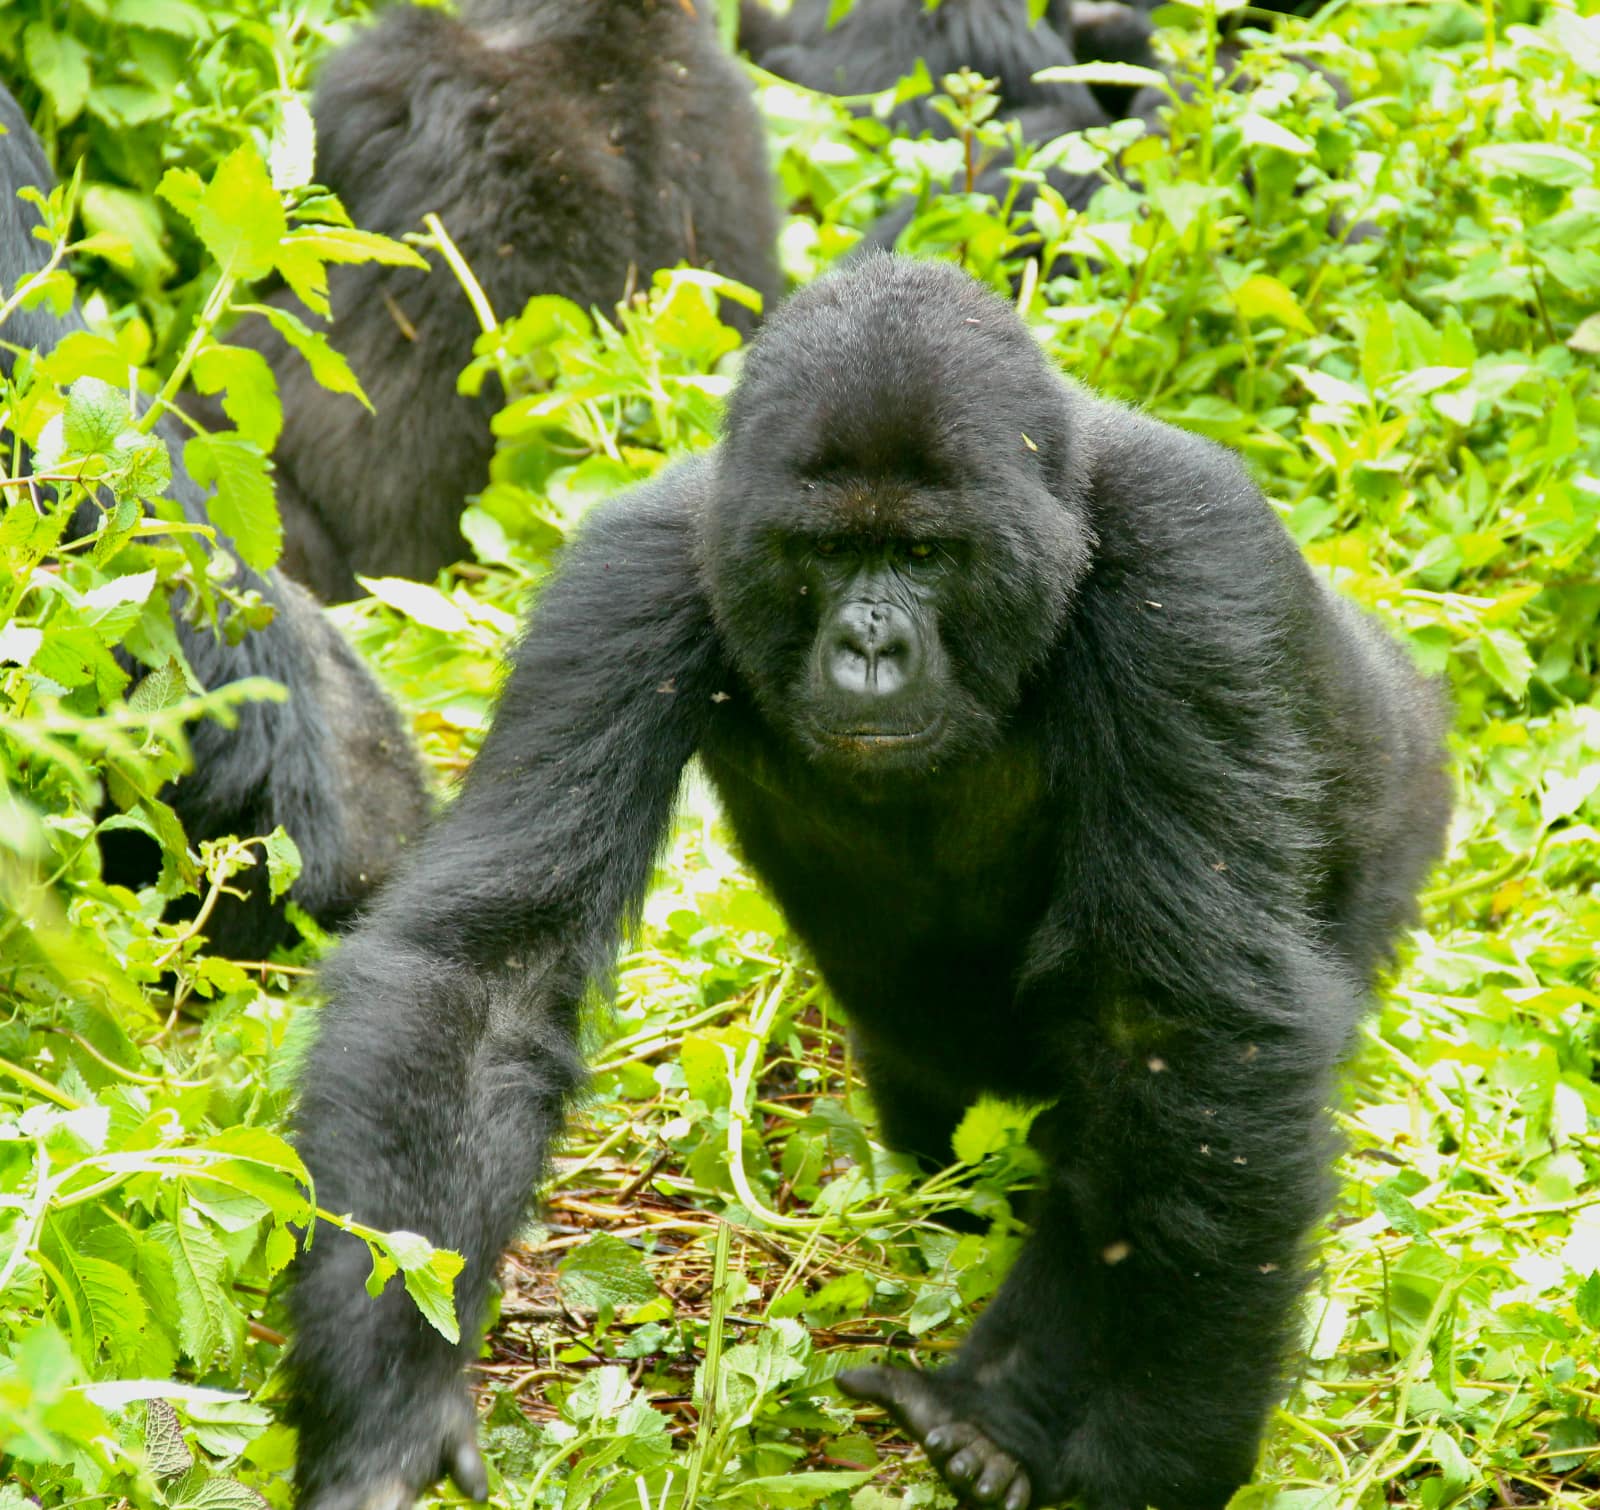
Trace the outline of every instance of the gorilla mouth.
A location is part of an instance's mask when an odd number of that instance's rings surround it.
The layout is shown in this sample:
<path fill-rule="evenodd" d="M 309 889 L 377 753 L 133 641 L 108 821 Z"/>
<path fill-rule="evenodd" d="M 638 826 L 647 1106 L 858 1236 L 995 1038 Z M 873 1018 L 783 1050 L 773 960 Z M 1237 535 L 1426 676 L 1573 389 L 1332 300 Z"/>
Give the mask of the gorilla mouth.
<path fill-rule="evenodd" d="M 828 743 L 854 750 L 904 749 L 931 740 L 939 731 L 943 720 L 936 719 L 922 727 L 914 729 L 883 728 L 873 726 L 843 729 L 821 729 L 821 735 Z"/>

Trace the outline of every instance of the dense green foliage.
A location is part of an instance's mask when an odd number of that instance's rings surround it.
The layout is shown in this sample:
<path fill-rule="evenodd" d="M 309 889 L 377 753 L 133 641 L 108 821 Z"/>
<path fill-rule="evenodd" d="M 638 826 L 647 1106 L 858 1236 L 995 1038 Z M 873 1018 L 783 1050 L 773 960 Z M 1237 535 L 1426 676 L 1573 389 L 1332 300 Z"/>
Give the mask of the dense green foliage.
<path fill-rule="evenodd" d="M 786 201 L 785 266 L 801 281 L 824 269 L 891 198 L 923 196 L 905 244 L 962 260 L 1001 288 L 1043 238 L 1022 309 L 1064 371 L 1241 450 L 1315 564 L 1395 626 L 1454 690 L 1460 799 L 1453 851 L 1350 1073 L 1344 1189 L 1306 1312 L 1307 1349 L 1243 1507 L 1600 1505 L 1600 831 L 1600 391 L 1600 16 L 1460 4 L 1346 6 L 1248 38 L 1245 91 L 1206 84 L 1206 15 L 1172 7 L 1166 46 L 1203 80 L 1156 137 L 1127 124 L 1041 149 L 1107 182 L 1084 215 L 1043 193 L 1028 225 L 965 186 L 1000 136 L 969 81 L 954 81 L 963 141 L 905 141 L 875 118 L 769 80 L 762 91 Z M 338 0 L 281 8 L 251 0 L 23 0 L 0 13 L 0 62 L 78 186 L 51 213 L 97 333 L 20 367 L 3 404 L 56 497 L 5 469 L 0 553 L 0 1507 L 121 1502 L 144 1509 L 287 1505 L 291 1434 L 275 1421 L 282 1320 L 272 1293 L 311 1195 L 281 1133 L 296 1052 L 315 1013 L 307 975 L 323 939 L 272 962 L 219 959 L 205 948 L 204 900 L 247 865 L 293 878 L 293 844 L 257 834 L 191 854 L 158 788 L 185 763 L 184 720 L 275 692 L 258 684 L 198 694 L 169 625 L 174 592 L 237 636 L 264 611 L 193 530 L 139 513 L 166 485 L 165 454 L 127 404 L 128 371 L 164 401 L 187 379 L 227 394 L 236 434 L 191 442 L 187 463 L 218 489 L 217 521 L 256 565 L 278 549 L 266 462 L 280 419 L 266 371 L 215 334 L 273 270 L 317 298 L 324 262 L 411 254 L 350 230 L 315 181 L 301 87 L 348 17 Z M 593 1038 L 598 1080 L 554 1174 L 546 1218 L 507 1261 L 501 1315 L 481 1371 L 497 1499 L 519 1507 L 929 1505 L 950 1501 L 878 1418 L 856 1415 L 828 1381 L 869 1347 L 951 1350 L 1017 1244 L 1011 1200 L 1031 1172 L 1024 1111 L 985 1104 L 961 1128 L 954 1167 L 930 1179 L 879 1147 L 838 1020 L 778 916 L 741 869 L 703 792 L 691 784 L 675 844 Z M 548 296 L 484 336 L 466 382 L 495 369 L 508 387 L 493 481 L 466 520 L 476 557 L 432 586 L 388 580 L 337 616 L 401 700 L 442 783 L 471 758 L 520 606 L 585 506 L 710 440 L 739 355 L 701 274 L 671 274 L 628 309 L 590 313 Z M 140 827 L 167 856 L 160 884 L 136 896 L 99 879 L 96 824 Z M 442 1327 L 452 1256 L 372 1235 L 380 1282 L 395 1266 Z M 335 330 L 295 333 L 325 383 L 348 387 Z M 86 480 L 106 488 L 98 532 L 64 538 Z M 987 1234 L 954 1235 L 937 1217 L 955 1207 L 989 1219 Z M 74 287 L 64 261 L 25 296 L 64 300 Z M 200 896 L 195 922 L 162 922 L 166 899 Z M 1343 107 L 1308 57 L 1349 80 Z"/>

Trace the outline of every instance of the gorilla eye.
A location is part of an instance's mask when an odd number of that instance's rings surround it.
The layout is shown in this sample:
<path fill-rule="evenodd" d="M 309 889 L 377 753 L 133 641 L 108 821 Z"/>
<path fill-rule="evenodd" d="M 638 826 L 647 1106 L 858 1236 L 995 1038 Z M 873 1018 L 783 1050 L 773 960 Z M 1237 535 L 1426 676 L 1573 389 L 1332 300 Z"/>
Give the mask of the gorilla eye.
<path fill-rule="evenodd" d="M 816 554 L 826 557 L 837 556 L 843 548 L 841 540 L 830 537 L 817 540 L 814 546 Z"/>
<path fill-rule="evenodd" d="M 907 549 L 907 555 L 914 561 L 927 561 L 935 555 L 936 548 L 932 543 L 924 541 L 918 541 L 910 543 Z"/>

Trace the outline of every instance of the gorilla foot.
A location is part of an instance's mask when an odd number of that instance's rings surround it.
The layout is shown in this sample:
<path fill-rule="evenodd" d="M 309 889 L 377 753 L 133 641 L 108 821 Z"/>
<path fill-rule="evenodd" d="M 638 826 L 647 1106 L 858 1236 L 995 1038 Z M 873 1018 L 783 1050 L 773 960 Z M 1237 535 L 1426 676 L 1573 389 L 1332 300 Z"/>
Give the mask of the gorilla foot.
<path fill-rule="evenodd" d="M 440 1403 L 431 1422 L 409 1421 L 418 1434 L 406 1441 L 358 1445 L 342 1455 L 335 1449 L 330 1463 L 308 1462 L 304 1445 L 301 1451 L 301 1487 L 297 1502 L 298 1510 L 411 1510 L 417 1499 L 438 1479 L 448 1475 L 462 1494 L 475 1502 L 488 1499 L 488 1474 L 478 1445 L 476 1415 L 464 1386 Z"/>
<path fill-rule="evenodd" d="M 836 1382 L 847 1395 L 881 1405 L 924 1450 L 950 1486 L 964 1502 L 1010 1510 L 1028 1510 L 1034 1491 L 1028 1471 L 1019 1459 L 995 1442 L 963 1407 L 959 1391 L 949 1388 L 940 1377 L 897 1368 L 873 1366 L 840 1373 Z"/>

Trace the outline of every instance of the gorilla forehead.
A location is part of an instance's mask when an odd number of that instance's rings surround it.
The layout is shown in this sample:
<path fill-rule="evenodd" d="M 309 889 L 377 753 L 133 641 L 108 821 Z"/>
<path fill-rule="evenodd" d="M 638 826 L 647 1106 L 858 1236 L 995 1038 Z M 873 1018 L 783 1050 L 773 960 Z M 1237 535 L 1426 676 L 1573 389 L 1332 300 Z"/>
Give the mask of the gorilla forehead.
<path fill-rule="evenodd" d="M 728 444 L 763 467 L 781 466 L 804 478 L 840 474 L 918 484 L 968 481 L 1065 442 L 1059 381 L 1011 307 L 950 265 L 879 255 L 807 287 L 780 307 L 753 343 L 728 415 Z"/>

